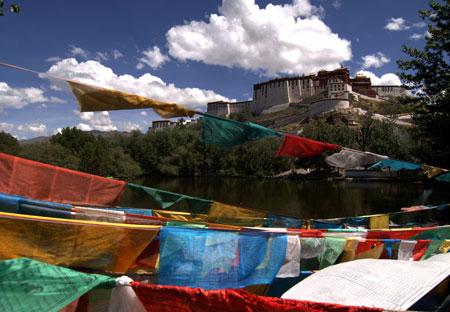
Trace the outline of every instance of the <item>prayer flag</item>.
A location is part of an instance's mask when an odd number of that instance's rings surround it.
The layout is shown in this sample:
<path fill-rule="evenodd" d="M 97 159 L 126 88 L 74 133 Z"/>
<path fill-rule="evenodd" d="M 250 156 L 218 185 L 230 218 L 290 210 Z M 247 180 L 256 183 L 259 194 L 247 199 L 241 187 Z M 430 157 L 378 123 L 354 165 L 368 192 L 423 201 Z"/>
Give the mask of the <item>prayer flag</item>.
<path fill-rule="evenodd" d="M 80 112 L 83 112 L 117 110 L 130 109 L 140 109 L 151 108 L 160 116 L 167 119 L 177 117 L 192 117 L 199 112 L 171 103 L 167 103 L 147 98 L 141 96 L 99 87 L 72 81 L 66 80 L 70 84 L 73 93 L 80 107 Z"/>
<path fill-rule="evenodd" d="M 448 172 L 449 170 L 436 167 L 425 165 L 422 168 L 422 169 L 428 178 L 430 179 L 444 172 Z"/>
<path fill-rule="evenodd" d="M 207 114 L 204 114 L 202 118 L 202 132 L 199 140 L 202 142 L 217 146 L 223 149 L 227 149 L 233 146 L 245 143 L 247 141 L 254 141 L 259 139 L 282 136 L 282 133 L 256 124 L 250 122 L 244 123 L 229 119 Z"/>
<path fill-rule="evenodd" d="M 325 242 L 322 254 L 319 257 L 320 266 L 319 269 L 322 269 L 329 266 L 334 264 L 342 252 L 343 251 L 346 240 L 345 238 L 335 237 L 325 237 Z"/>
<path fill-rule="evenodd" d="M 124 273 L 133 262 L 158 233 L 160 227 L 152 226 L 102 223 L 32 216 L 8 213 L 0 213 L 0 227 L 2 231 L 2 242 L 0 246 L 0 260 L 23 257 L 28 257 L 32 259 L 60 266 L 96 269 L 120 273 Z"/>
<path fill-rule="evenodd" d="M 360 167 L 373 164 L 389 157 L 372 153 L 354 150 L 343 148 L 339 153 L 335 153 L 325 158 L 325 160 L 328 165 L 335 167 L 349 169 L 357 167 Z"/>
<path fill-rule="evenodd" d="M 99 205 L 117 205 L 123 193 L 125 182 L 93 175 L 50 165 L 0 153 L 0 192 L 29 197 L 27 198 L 47 201 Z"/>
<path fill-rule="evenodd" d="M 69 269 L 25 258 L 20 258 L 0 261 L 0 309 L 3 311 L 22 312 L 37 311 L 58 311 L 90 290 L 95 287 L 112 288 L 115 286 L 115 278 L 103 275 L 82 273 Z"/>
<path fill-rule="evenodd" d="M 207 208 L 212 204 L 213 200 L 207 200 L 190 196 L 156 189 L 136 184 L 128 183 L 127 186 L 131 188 L 134 192 L 141 196 L 145 196 L 147 195 L 152 197 L 162 209 L 166 209 L 170 207 L 175 204 L 185 200 L 188 206 L 189 212 L 194 213 L 201 213 L 207 211 Z"/>
<path fill-rule="evenodd" d="M 389 214 L 385 214 L 381 215 L 376 215 L 370 216 L 370 229 L 389 229 Z"/>
<path fill-rule="evenodd" d="M 272 282 L 284 261 L 286 252 L 287 238 L 286 233 L 251 232 L 226 231 L 203 229 L 196 229 L 173 227 L 166 227 L 161 228 L 160 235 L 160 251 L 159 284 L 166 285 L 197 287 L 205 289 L 240 288 L 250 285 L 261 284 L 268 284 Z"/>
<path fill-rule="evenodd" d="M 134 282 L 130 285 L 135 291 L 138 297 L 148 311 L 157 312 L 187 311 L 206 312 L 216 312 L 223 311 L 238 312 L 245 311 L 250 312 L 297 311 L 320 312 L 330 311 L 341 312 L 380 312 L 384 310 L 372 307 L 363 307 L 347 306 L 318 302 L 282 299 L 274 297 L 265 297 L 252 294 L 242 289 L 233 289 L 205 290 L 198 288 L 156 285 Z"/>
<path fill-rule="evenodd" d="M 386 159 L 376 163 L 367 169 L 369 169 L 379 166 L 377 167 L 385 168 L 389 167 L 396 171 L 403 169 L 414 170 L 419 168 L 423 166 L 421 165 L 415 164 L 407 162 L 391 159 Z"/>
<path fill-rule="evenodd" d="M 217 202 L 213 202 L 210 208 L 208 216 L 208 221 L 212 222 L 228 224 L 244 226 L 262 226 L 267 213 L 225 204 Z"/>
<path fill-rule="evenodd" d="M 446 173 L 446 174 L 441 175 L 436 178 L 436 180 L 446 182 L 450 182 L 450 173 Z"/>
<path fill-rule="evenodd" d="M 333 144 L 326 143 L 305 138 L 291 135 L 285 134 L 283 143 L 278 152 L 276 157 L 283 156 L 306 157 L 310 157 L 319 155 L 327 151 L 343 148 L 341 146 Z"/>

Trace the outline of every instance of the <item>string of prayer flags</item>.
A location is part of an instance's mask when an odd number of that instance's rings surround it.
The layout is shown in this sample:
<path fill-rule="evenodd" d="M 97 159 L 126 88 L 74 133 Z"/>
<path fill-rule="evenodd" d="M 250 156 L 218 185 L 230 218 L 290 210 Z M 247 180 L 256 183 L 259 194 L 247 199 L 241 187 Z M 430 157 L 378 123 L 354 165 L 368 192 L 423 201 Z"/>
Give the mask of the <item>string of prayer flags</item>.
<path fill-rule="evenodd" d="M 325 162 L 331 166 L 345 169 L 349 169 L 357 167 L 362 167 L 376 163 L 380 161 L 388 158 L 388 156 L 380 155 L 368 152 L 359 151 L 345 148 L 342 148 L 342 150 L 327 157 L 326 156 Z"/>
<path fill-rule="evenodd" d="M 193 213 L 201 213 L 206 211 L 213 202 L 213 201 L 176 193 L 161 190 L 144 186 L 131 183 L 128 183 L 127 186 L 131 188 L 134 192 L 141 196 L 151 196 L 157 203 L 162 209 L 166 209 L 182 201 L 186 201 L 189 211 Z"/>
<path fill-rule="evenodd" d="M 65 80 L 70 84 L 73 93 L 79 105 L 81 112 L 104 111 L 130 109 L 139 109 L 152 108 L 160 117 L 168 119 L 178 117 L 192 117 L 199 112 L 178 105 L 173 103 L 167 103 L 147 98 L 141 96 L 99 87 L 69 80 Z"/>
<path fill-rule="evenodd" d="M 278 152 L 276 157 L 283 156 L 291 156 L 303 158 L 304 157 L 310 157 L 319 155 L 327 151 L 343 148 L 341 146 L 333 144 L 327 143 L 296 136 L 285 134 L 283 143 Z"/>
<path fill-rule="evenodd" d="M 95 287 L 99 287 L 109 289 L 114 287 L 116 279 L 105 275 L 81 273 L 73 270 L 25 258 L 19 258 L 2 261 L 0 261 L 0 306 L 2 311 L 22 312 L 37 311 L 57 311 L 63 308 L 87 292 Z"/>
<path fill-rule="evenodd" d="M 160 263 L 158 280 L 159 284 L 179 286 L 200 287 L 204 289 L 240 288 L 250 285 L 263 284 L 270 284 L 273 280 L 285 260 L 287 240 L 287 233 L 222 231 L 218 230 L 166 227 L 161 228 L 160 235 Z"/>
<path fill-rule="evenodd" d="M 0 153 L 0 192 L 17 195 L 39 200 L 66 203 L 73 203 L 99 205 L 110 205 L 114 206 L 118 204 L 122 196 L 124 187 L 126 183 L 122 181 L 106 178 L 46 164 Z"/>
<path fill-rule="evenodd" d="M 389 167 L 394 170 L 397 171 L 403 169 L 405 169 L 414 170 L 419 168 L 423 166 L 422 165 L 410 163 L 411 162 L 406 162 L 392 159 L 388 158 L 388 159 L 383 160 L 376 163 L 367 169 L 370 169 L 376 167 L 385 168 Z"/>
<path fill-rule="evenodd" d="M 282 133 L 250 122 L 243 123 L 233 120 L 220 117 L 214 115 L 204 114 L 202 118 L 202 132 L 199 140 L 202 142 L 217 146 L 223 149 L 227 149 L 233 146 L 242 144 L 248 141 L 253 141 L 265 138 L 282 136 Z"/>

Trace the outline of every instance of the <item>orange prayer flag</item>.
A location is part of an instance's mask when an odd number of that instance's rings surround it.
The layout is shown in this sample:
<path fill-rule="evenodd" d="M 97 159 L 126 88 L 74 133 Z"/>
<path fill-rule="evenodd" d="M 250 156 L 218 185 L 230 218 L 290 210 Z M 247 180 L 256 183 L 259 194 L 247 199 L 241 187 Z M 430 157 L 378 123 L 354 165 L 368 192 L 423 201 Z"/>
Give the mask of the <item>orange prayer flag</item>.
<path fill-rule="evenodd" d="M 140 109 L 151 108 L 160 116 L 167 119 L 177 117 L 192 117 L 199 112 L 171 103 L 162 102 L 157 100 L 146 98 L 141 96 L 99 87 L 72 81 L 66 80 L 70 84 L 73 93 L 79 105 L 81 113 L 83 112 L 117 110 L 130 109 Z"/>

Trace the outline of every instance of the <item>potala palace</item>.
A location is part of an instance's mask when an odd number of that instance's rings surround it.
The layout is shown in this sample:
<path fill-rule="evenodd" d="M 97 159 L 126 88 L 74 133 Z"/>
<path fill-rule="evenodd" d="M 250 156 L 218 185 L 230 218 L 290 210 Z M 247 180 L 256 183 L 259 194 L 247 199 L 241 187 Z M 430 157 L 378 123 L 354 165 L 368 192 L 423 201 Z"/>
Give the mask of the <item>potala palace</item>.
<path fill-rule="evenodd" d="M 279 78 L 260 83 L 254 85 L 253 90 L 253 99 L 248 101 L 234 102 L 226 102 L 222 101 L 207 103 L 207 113 L 219 116 L 227 117 L 233 113 L 238 113 L 244 109 L 248 109 L 255 114 L 261 114 L 273 112 L 285 109 L 291 105 L 300 105 L 309 107 L 311 116 L 318 113 L 340 108 L 348 108 L 350 95 L 351 93 L 356 99 L 363 98 L 379 101 L 387 98 L 408 95 L 407 89 L 403 86 L 381 85 L 372 86 L 370 78 L 358 74 L 355 78 L 350 78 L 349 69 L 342 67 L 338 69 L 331 71 L 322 70 L 315 74 L 292 77 Z M 307 101 L 306 99 L 322 94 L 322 99 L 315 101 Z"/>

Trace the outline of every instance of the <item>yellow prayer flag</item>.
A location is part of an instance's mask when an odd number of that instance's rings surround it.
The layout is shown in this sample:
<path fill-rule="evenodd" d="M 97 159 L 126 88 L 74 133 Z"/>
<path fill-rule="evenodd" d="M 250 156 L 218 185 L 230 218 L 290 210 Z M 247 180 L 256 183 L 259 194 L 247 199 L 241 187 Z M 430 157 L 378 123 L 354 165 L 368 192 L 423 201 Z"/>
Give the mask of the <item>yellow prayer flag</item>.
<path fill-rule="evenodd" d="M 186 212 L 170 211 L 164 210 L 152 210 L 154 215 L 154 216 L 167 218 L 171 220 L 181 221 L 192 222 L 199 222 L 206 221 L 207 217 L 207 215 L 201 214 L 194 214 L 196 215 Z"/>
<path fill-rule="evenodd" d="M 442 253 L 447 253 L 450 249 L 450 240 L 445 240 L 441 245 L 439 249 Z"/>
<path fill-rule="evenodd" d="M 428 178 L 430 179 L 434 177 L 443 172 L 449 172 L 447 171 L 449 170 L 436 167 L 425 165 L 421 167 L 421 168 Z"/>
<path fill-rule="evenodd" d="M 384 249 L 384 244 L 381 244 L 377 246 L 364 252 L 355 255 L 355 259 L 379 259 Z"/>
<path fill-rule="evenodd" d="M 358 246 L 359 238 L 357 237 L 346 237 L 346 241 L 343 248 L 343 252 L 340 257 L 339 259 L 339 263 L 347 262 L 350 261 L 355 260 L 356 250 L 357 244 Z"/>
<path fill-rule="evenodd" d="M 224 204 L 217 202 L 213 202 L 210 208 L 208 216 L 208 220 L 212 222 L 222 223 L 227 224 L 247 226 L 262 226 L 262 225 L 267 214 L 265 212 L 261 212 L 249 209 Z"/>
<path fill-rule="evenodd" d="M 171 103 L 167 103 L 147 98 L 141 96 L 99 87 L 72 81 L 66 80 L 70 84 L 73 93 L 79 105 L 81 113 L 83 112 L 117 110 L 130 109 L 140 109 L 151 108 L 160 116 L 167 119 L 177 117 L 192 117 L 199 112 Z"/>
<path fill-rule="evenodd" d="M 0 227 L 2 231 L 2 242 L 0 246 L 0 260 L 26 257 L 51 264 L 67 267 L 75 267 L 96 269 L 119 273 L 124 273 L 139 255 L 158 233 L 160 227 L 136 225 L 104 223 L 32 216 L 9 213 L 0 213 Z"/>
<path fill-rule="evenodd" d="M 381 215 L 374 215 L 370 216 L 370 229 L 389 229 L 389 214 L 385 214 Z"/>

